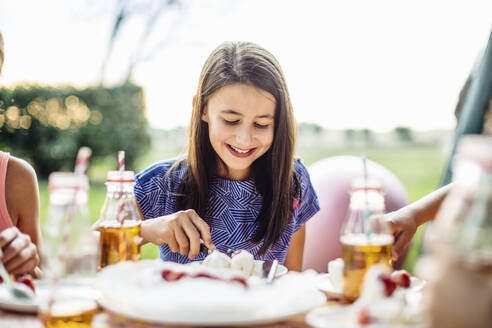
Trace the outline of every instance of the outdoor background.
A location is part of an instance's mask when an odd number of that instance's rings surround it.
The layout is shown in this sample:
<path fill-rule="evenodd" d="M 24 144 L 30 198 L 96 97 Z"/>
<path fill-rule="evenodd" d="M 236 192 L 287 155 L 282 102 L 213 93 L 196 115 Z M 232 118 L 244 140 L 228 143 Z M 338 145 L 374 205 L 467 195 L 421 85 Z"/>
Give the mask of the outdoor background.
<path fill-rule="evenodd" d="M 91 180 L 90 207 L 92 221 L 97 220 L 105 195 L 104 179 L 108 170 L 116 169 L 116 152 L 121 149 L 127 152 L 127 168 L 137 172 L 154 162 L 182 153 L 186 145 L 192 98 L 196 88 L 200 71 L 207 56 L 217 45 L 226 40 L 252 41 L 265 47 L 277 57 L 285 73 L 299 127 L 297 154 L 308 166 L 320 159 L 336 155 L 363 155 L 381 164 L 398 176 L 407 189 L 410 202 L 414 201 L 438 187 L 445 167 L 456 121 L 454 111 L 459 93 L 477 58 L 485 46 L 492 24 L 492 2 L 485 0 L 455 1 L 422 1 L 358 0 L 338 1 L 182 0 L 40 1 L 30 0 L 0 1 L 0 28 L 5 40 L 5 64 L 0 80 L 0 148 L 29 161 L 37 170 L 41 195 L 41 220 L 45 218 L 48 203 L 47 178 L 51 171 L 72 170 L 77 148 L 88 145 L 94 152 L 88 174 Z M 144 257 L 157 257 L 156 247 L 145 246 L 143 252 Z"/>

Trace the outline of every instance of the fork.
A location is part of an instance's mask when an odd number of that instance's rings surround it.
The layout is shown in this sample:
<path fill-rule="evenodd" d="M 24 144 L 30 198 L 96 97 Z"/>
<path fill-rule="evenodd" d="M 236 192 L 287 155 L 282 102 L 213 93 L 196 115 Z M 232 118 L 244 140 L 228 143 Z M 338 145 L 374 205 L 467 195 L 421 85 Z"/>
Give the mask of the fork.
<path fill-rule="evenodd" d="M 263 271 L 263 277 L 266 277 L 266 283 L 268 284 L 272 284 L 275 277 L 278 265 L 278 260 L 274 259 L 276 260 L 264 260 L 262 267 Z"/>
<path fill-rule="evenodd" d="M 208 255 L 210 255 L 213 251 L 210 249 L 205 245 L 203 240 L 201 238 L 200 240 L 200 253 L 204 253 Z"/>

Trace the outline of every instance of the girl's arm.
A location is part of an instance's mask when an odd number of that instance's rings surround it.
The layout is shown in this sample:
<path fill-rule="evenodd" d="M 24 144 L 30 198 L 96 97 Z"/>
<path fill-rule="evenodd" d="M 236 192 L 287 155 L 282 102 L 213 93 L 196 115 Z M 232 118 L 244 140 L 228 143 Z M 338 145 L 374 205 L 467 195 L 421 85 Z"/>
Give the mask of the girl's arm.
<path fill-rule="evenodd" d="M 39 252 L 41 244 L 41 235 L 39 217 L 39 194 L 36 174 L 33 168 L 26 162 L 11 156 L 8 163 L 6 182 L 6 199 L 8 211 L 15 227 L 5 230 L 0 233 L 0 246 L 3 252 L 2 260 L 8 271 L 15 274 L 19 274 L 33 271 L 39 263 L 40 259 Z"/>
<path fill-rule="evenodd" d="M 286 266 L 288 270 L 293 271 L 302 271 L 302 264 L 304 247 L 305 237 L 305 225 L 303 225 L 298 231 L 293 234 L 291 241 L 285 261 L 284 265 Z"/>

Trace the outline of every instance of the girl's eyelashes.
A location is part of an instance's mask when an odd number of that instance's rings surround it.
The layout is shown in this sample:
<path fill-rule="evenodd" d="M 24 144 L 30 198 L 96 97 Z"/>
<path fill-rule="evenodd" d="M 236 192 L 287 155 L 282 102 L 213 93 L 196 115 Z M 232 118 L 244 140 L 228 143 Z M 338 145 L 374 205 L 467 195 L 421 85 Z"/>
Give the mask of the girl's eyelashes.
<path fill-rule="evenodd" d="M 230 121 L 225 119 L 223 120 L 225 124 L 230 125 L 234 125 L 239 123 L 239 120 Z"/>
<path fill-rule="evenodd" d="M 234 121 L 223 119 L 223 122 L 227 125 L 236 125 L 240 123 L 240 120 L 232 120 Z M 264 124 L 254 123 L 254 126 L 257 128 L 261 129 L 265 129 L 269 127 L 271 125 L 267 124 Z"/>
<path fill-rule="evenodd" d="M 266 125 L 255 123 L 255 127 L 262 129 L 265 129 L 269 127 L 268 123 L 267 125 Z"/>

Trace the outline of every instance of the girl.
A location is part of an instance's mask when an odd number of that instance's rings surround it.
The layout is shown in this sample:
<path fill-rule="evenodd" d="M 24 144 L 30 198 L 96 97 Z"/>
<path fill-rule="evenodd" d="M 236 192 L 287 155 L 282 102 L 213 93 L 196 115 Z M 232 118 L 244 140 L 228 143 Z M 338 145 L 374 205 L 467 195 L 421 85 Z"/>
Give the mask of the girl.
<path fill-rule="evenodd" d="M 35 277 L 41 273 L 37 266 L 40 261 L 37 249 L 40 242 L 39 211 L 39 196 L 36 175 L 34 170 L 27 162 L 11 156 L 7 153 L 0 151 L 0 258 L 9 273 L 14 274 L 33 273 Z M 0 32 L 0 74 L 3 65 L 4 55 L 2 34 Z"/>
<path fill-rule="evenodd" d="M 319 209 L 318 200 L 311 184 L 307 170 L 299 160 L 294 160 L 295 124 L 292 107 L 283 73 L 276 59 L 266 50 L 255 44 L 226 42 L 217 47 L 208 58 L 202 70 L 197 91 L 193 103 L 188 152 L 186 157 L 156 163 L 137 175 L 135 189 L 137 200 L 145 220 L 142 224 L 142 236 L 145 242 L 151 242 L 160 246 L 160 257 L 164 260 L 185 263 L 191 259 L 202 260 L 206 254 L 199 253 L 201 241 L 210 249 L 216 248 L 222 252 L 245 249 L 254 255 L 256 259 L 277 259 L 291 270 L 301 270 L 305 231 L 304 225 Z"/>

